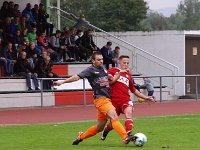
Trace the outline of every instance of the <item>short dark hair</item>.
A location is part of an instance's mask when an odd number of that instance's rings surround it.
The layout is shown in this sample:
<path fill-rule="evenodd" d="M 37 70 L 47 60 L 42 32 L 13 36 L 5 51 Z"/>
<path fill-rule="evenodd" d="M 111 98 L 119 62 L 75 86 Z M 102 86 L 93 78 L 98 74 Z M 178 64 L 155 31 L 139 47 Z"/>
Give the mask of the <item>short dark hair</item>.
<path fill-rule="evenodd" d="M 108 40 L 107 45 L 112 45 L 112 43 L 113 42 L 109 41 Z"/>
<path fill-rule="evenodd" d="M 120 60 L 124 58 L 129 58 L 129 56 L 127 55 L 122 55 L 119 57 L 119 61 Z"/>
<path fill-rule="evenodd" d="M 95 57 L 98 55 L 102 55 L 102 53 L 100 52 L 94 52 L 91 57 L 92 60 L 95 60 Z"/>
<path fill-rule="evenodd" d="M 115 49 L 120 49 L 120 47 L 118 46 L 116 46 Z"/>

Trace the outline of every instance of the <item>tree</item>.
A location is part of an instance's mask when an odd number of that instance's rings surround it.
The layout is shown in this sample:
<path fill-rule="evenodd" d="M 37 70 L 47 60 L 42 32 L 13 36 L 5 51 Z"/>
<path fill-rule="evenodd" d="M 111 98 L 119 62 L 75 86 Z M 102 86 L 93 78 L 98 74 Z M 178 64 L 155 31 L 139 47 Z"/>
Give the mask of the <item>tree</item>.
<path fill-rule="evenodd" d="M 146 18 L 148 8 L 147 4 L 148 3 L 143 0 L 114 0 L 110 1 L 106 0 L 72 0 L 74 1 L 68 0 L 63 0 L 65 1 L 61 1 L 61 9 L 74 14 L 77 16 L 84 14 L 87 20 L 92 24 L 106 31 L 122 31 L 135 30 L 139 30 L 140 28 L 140 21 Z M 63 22 L 65 21 L 65 24 L 69 24 L 68 23 L 66 18 Z M 54 1 L 54 6 L 56 6 L 55 2 Z"/>
<path fill-rule="evenodd" d="M 183 25 L 183 29 L 188 30 L 199 30 L 200 28 L 200 19 L 199 21 L 200 15 L 200 4 L 199 0 L 183 0 L 185 1 L 181 1 L 178 7 L 177 13 L 180 13 L 180 15 L 184 16 L 185 20 L 184 18 Z"/>

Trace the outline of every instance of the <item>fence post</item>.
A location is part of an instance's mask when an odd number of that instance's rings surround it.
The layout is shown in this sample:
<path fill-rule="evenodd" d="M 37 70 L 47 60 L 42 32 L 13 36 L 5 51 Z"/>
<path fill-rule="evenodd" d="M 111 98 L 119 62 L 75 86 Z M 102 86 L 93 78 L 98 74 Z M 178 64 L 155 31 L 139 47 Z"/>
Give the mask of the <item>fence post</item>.
<path fill-rule="evenodd" d="M 41 90 L 41 107 L 43 107 L 43 79 L 40 80 Z"/>
<path fill-rule="evenodd" d="M 162 77 L 160 75 L 160 102 L 162 102 Z"/>
<path fill-rule="evenodd" d="M 196 81 L 195 79 L 196 92 L 196 100 L 198 100 L 198 77 L 197 76 L 195 77 Z"/>
<path fill-rule="evenodd" d="M 83 78 L 83 93 L 84 99 L 83 104 L 86 105 L 86 95 L 85 82 L 85 78 Z"/>

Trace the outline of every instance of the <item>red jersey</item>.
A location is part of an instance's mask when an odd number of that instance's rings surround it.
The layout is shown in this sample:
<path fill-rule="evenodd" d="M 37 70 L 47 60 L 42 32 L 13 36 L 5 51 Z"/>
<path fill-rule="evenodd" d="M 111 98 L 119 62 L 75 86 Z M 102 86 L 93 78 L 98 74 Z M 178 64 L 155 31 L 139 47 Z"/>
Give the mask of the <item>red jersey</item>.
<path fill-rule="evenodd" d="M 110 86 L 110 91 L 111 99 L 113 103 L 122 104 L 122 103 L 130 101 L 129 88 L 132 93 L 133 93 L 137 90 L 136 89 L 133 83 L 132 79 L 131 74 L 127 73 L 121 73 L 120 78 L 114 83 Z M 113 76 L 121 70 L 118 68 L 112 68 L 108 70 L 108 73 L 112 75 Z"/>

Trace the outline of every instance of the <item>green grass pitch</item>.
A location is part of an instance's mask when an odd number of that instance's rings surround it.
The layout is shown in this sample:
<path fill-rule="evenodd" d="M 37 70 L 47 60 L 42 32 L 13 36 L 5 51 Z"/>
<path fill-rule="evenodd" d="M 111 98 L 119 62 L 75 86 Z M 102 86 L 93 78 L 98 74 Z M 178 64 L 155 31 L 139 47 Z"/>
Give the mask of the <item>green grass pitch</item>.
<path fill-rule="evenodd" d="M 175 150 L 200 150 L 200 114 L 195 115 L 184 115 L 156 117 L 148 117 L 134 118 L 134 132 L 141 132 L 145 134 L 148 138 L 148 142 L 142 147 L 137 147 L 132 143 L 130 143 L 126 146 L 122 144 L 122 141 L 118 135 L 114 131 L 110 132 L 106 140 L 101 142 L 100 138 L 100 134 L 93 137 L 85 140 L 77 146 L 71 145 L 76 136 L 78 131 L 84 131 L 90 126 L 96 123 L 95 121 L 87 122 L 66 123 L 58 124 L 27 125 L 13 126 L 0 126 L 0 150 L 76 150 L 122 150 L 131 149 L 158 150 L 164 149 Z"/>

